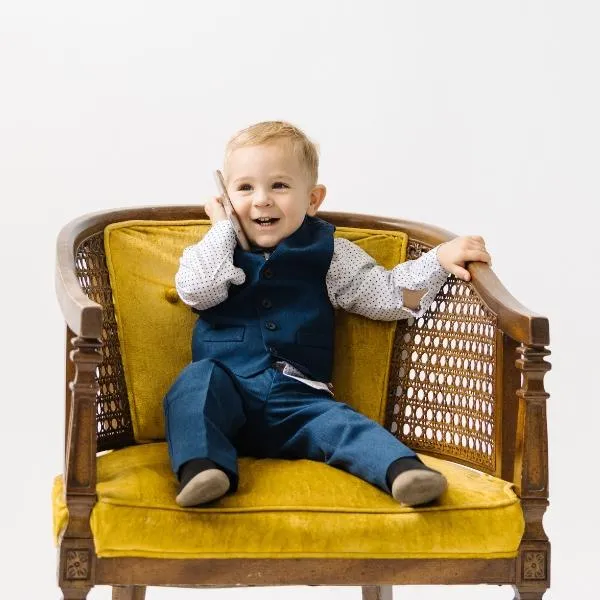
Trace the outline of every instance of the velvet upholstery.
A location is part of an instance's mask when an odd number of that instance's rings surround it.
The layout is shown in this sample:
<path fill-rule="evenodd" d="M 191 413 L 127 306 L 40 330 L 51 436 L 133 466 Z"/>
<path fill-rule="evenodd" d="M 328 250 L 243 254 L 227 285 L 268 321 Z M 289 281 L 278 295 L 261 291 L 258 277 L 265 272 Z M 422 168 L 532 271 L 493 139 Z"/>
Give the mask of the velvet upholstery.
<path fill-rule="evenodd" d="M 203 507 L 184 509 L 175 504 L 176 480 L 170 469 L 166 443 L 159 442 L 113 451 L 98 457 L 97 502 L 90 518 L 97 555 L 101 557 L 126 556 L 174 558 L 279 558 L 283 557 L 374 558 L 500 558 L 516 556 L 524 528 L 522 509 L 510 483 L 442 459 L 420 455 L 426 464 L 444 473 L 449 480 L 449 488 L 434 504 L 418 507 L 403 507 L 381 490 L 345 472 L 324 464 L 307 460 L 295 460 L 240 458 L 240 485 L 238 491 Z M 55 537 L 65 527 L 68 516 L 64 500 L 62 477 L 56 477 L 53 491 Z"/>
<path fill-rule="evenodd" d="M 114 223 L 105 229 L 105 245 L 123 362 L 136 441 L 143 442 L 164 439 L 162 399 L 177 375 L 191 359 L 190 338 L 196 315 L 178 298 L 174 285 L 174 278 L 183 249 L 199 240 L 210 228 L 209 220 L 195 221 L 134 221 Z M 383 424 L 389 364 L 396 323 L 375 321 L 337 310 L 333 381 L 337 397 L 374 420 Z M 402 232 L 359 229 L 339 227 L 335 233 L 357 243 L 387 269 L 406 259 L 407 235 Z"/>

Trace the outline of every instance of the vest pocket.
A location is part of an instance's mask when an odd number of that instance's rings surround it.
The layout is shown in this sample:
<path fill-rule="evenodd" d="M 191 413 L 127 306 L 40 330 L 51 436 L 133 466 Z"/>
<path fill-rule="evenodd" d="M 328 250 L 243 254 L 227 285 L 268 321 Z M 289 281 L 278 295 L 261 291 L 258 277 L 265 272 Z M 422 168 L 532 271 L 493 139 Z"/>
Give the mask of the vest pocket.
<path fill-rule="evenodd" d="M 205 331 L 202 336 L 202 341 L 221 342 L 228 342 L 235 341 L 239 342 L 243 341 L 245 332 L 245 326 L 218 326 Z"/>
<path fill-rule="evenodd" d="M 299 330 L 296 335 L 296 340 L 298 344 L 305 346 L 328 348 L 332 345 L 332 337 L 321 332 Z"/>

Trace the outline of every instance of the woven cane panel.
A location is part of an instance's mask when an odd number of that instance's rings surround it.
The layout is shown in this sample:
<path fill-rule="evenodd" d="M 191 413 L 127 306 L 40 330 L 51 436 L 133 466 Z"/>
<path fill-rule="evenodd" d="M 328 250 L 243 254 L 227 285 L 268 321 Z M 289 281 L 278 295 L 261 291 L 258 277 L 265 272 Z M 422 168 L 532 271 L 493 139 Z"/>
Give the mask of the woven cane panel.
<path fill-rule="evenodd" d="M 491 472 L 495 471 L 496 399 L 495 379 L 496 361 L 495 335 L 497 319 L 482 302 L 470 283 L 450 275 L 426 313 L 420 318 L 409 318 L 398 323 L 394 353 L 392 361 L 389 394 L 385 426 L 396 437 L 411 448 L 456 457 L 473 464 L 477 468 Z M 427 247 L 411 242 L 407 258 L 417 258 Z"/>
<path fill-rule="evenodd" d="M 77 251 L 75 259 L 75 268 L 80 285 L 88 297 L 103 307 L 102 353 L 103 359 L 96 371 L 96 377 L 99 388 L 96 401 L 97 438 L 98 451 L 123 447 L 134 443 L 133 433 L 126 387 L 122 365 L 120 349 L 111 290 L 103 242 L 103 232 L 99 232 L 82 242 Z"/>

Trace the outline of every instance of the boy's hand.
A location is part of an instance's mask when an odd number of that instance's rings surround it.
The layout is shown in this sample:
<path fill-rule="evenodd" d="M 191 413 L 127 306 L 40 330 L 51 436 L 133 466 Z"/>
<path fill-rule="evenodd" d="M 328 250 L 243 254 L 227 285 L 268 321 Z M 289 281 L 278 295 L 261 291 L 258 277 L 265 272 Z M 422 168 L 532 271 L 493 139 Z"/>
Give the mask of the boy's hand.
<path fill-rule="evenodd" d="M 207 215 L 210 219 L 213 225 L 219 221 L 227 220 L 227 215 L 223 206 L 222 199 L 220 196 L 212 196 L 204 205 L 204 209 Z"/>
<path fill-rule="evenodd" d="M 491 266 L 491 257 L 485 247 L 484 239 L 480 236 L 463 236 L 444 243 L 438 248 L 437 255 L 439 261 L 442 267 L 457 277 L 466 281 L 470 281 L 470 275 L 468 271 L 465 267 L 465 262 L 477 261 L 486 262 Z"/>

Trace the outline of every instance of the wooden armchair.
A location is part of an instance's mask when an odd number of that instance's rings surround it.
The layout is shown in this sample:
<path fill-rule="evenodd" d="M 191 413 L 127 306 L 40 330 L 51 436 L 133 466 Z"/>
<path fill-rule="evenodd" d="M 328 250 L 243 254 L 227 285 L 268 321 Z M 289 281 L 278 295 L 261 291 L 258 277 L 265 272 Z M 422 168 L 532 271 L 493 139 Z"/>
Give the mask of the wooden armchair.
<path fill-rule="evenodd" d="M 548 468 L 544 374 L 548 369 L 549 320 L 528 310 L 513 298 L 486 264 L 470 263 L 471 282 L 463 282 L 450 276 L 425 316 L 396 323 L 387 379 L 387 402 L 381 413 L 384 426 L 423 457 L 451 469 L 449 493 L 457 476 L 467 486 L 493 485 L 514 496 L 509 517 L 480 511 L 479 517 L 501 528 L 514 527 L 518 534 L 510 547 L 485 551 L 490 540 L 471 541 L 467 554 L 459 544 L 455 555 L 445 550 L 444 540 L 464 535 L 444 528 L 454 513 L 443 497 L 436 513 L 421 508 L 385 509 L 377 518 L 389 518 L 389 536 L 400 526 L 417 546 L 410 554 L 379 551 L 364 554 L 350 544 L 341 552 L 323 553 L 314 534 L 315 554 L 259 555 L 162 555 L 149 551 L 136 553 L 136 540 L 126 549 L 99 550 L 98 531 L 108 522 L 99 518 L 101 496 L 107 494 L 96 468 L 104 460 L 143 448 L 132 427 L 131 396 L 124 374 L 118 324 L 105 252 L 104 231 L 111 224 L 134 220 L 166 222 L 207 218 L 196 206 L 125 209 L 88 215 L 65 225 L 58 238 L 56 283 L 58 299 L 66 322 L 65 462 L 63 475 L 55 481 L 54 517 L 58 548 L 58 583 L 66 600 L 83 600 L 94 585 L 113 585 L 113 600 L 143 600 L 147 586 L 225 587 L 230 586 L 333 585 L 362 585 L 363 600 L 392 599 L 392 584 L 512 584 L 516 598 L 541 599 L 550 582 L 550 545 L 541 521 L 548 504 Z M 323 212 L 318 215 L 340 227 L 401 231 L 408 235 L 406 259 L 416 258 L 424 251 L 455 236 L 447 231 L 421 223 L 355 214 Z M 428 520 L 439 519 L 440 539 L 431 544 Z M 180 510 L 173 501 L 170 514 Z M 396 540 L 384 540 L 391 549 Z M 116 530 L 124 524 L 110 523 Z"/>

